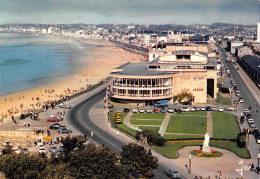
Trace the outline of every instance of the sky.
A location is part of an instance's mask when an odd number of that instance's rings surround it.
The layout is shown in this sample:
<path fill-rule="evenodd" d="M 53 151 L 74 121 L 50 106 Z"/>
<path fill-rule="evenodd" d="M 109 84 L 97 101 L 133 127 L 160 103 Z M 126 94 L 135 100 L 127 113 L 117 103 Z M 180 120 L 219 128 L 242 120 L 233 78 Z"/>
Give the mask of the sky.
<path fill-rule="evenodd" d="M 258 0 L 0 0 L 0 24 L 13 23 L 31 23 L 54 24 L 73 24 L 77 23 L 92 24 L 101 24 L 105 23 L 114 24 L 184 24 L 211 24 L 216 22 L 242 24 L 247 25 L 255 24 L 260 20 L 259 15 L 260 9 Z"/>

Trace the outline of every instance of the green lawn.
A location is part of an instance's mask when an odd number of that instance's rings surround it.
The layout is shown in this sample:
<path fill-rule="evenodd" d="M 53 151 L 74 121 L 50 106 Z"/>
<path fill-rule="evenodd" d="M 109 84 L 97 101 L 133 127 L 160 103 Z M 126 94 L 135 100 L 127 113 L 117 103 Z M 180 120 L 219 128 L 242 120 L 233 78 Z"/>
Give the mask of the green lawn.
<path fill-rule="evenodd" d="M 185 135 L 171 134 L 166 134 L 163 136 L 166 140 L 170 140 L 183 139 L 204 139 L 204 136 L 200 135 Z"/>
<path fill-rule="evenodd" d="M 236 119 L 234 115 L 228 113 L 218 112 L 213 112 L 213 118 L 214 122 L 213 123 L 214 127 L 213 132 L 213 137 L 219 139 L 235 139 L 237 138 L 237 134 L 240 132 L 238 124 L 236 123 Z"/>
<path fill-rule="evenodd" d="M 176 153 L 178 150 L 184 147 L 189 146 L 198 146 L 203 145 L 203 142 L 179 142 L 181 143 L 176 143 L 172 144 L 166 143 L 165 146 L 161 147 L 162 146 L 154 146 L 153 148 L 159 153 L 168 158 L 174 158 L 172 159 L 178 158 L 178 155 Z M 210 142 L 209 146 L 213 146 L 228 150 L 235 153 L 235 154 L 241 158 L 248 159 L 250 158 L 250 154 L 247 149 L 248 148 L 240 148 L 238 147 L 236 142 Z M 224 156 L 225 158 L 225 155 Z"/>
<path fill-rule="evenodd" d="M 160 128 L 161 127 L 157 127 L 143 126 L 138 126 L 139 129 L 144 130 L 154 131 L 158 133 Z"/>
<path fill-rule="evenodd" d="M 219 148 L 226 149 L 230 151 L 235 153 L 235 154 L 241 158 L 248 159 L 252 158 L 251 157 L 249 151 L 248 152 L 247 148 L 242 148 L 238 147 L 236 142 L 210 142 L 209 146 L 214 146 Z"/>
<path fill-rule="evenodd" d="M 128 114 L 126 113 L 122 113 L 122 124 L 115 124 L 115 119 L 114 121 L 115 113 L 116 112 L 109 112 L 109 117 L 110 115 L 111 122 L 113 126 L 113 127 L 117 128 L 122 131 L 134 137 L 135 137 L 137 132 L 135 131 L 137 130 L 134 130 L 126 126 L 123 121 L 124 121 L 124 117 Z"/>
<path fill-rule="evenodd" d="M 216 102 L 223 105 L 231 105 L 231 99 L 229 98 L 224 97 L 220 94 L 222 93 L 217 93 L 217 97 Z"/>
<path fill-rule="evenodd" d="M 192 112 L 187 112 L 177 113 L 173 113 L 173 115 L 189 115 L 202 116 L 207 116 L 207 112 L 205 111 L 196 111 Z"/>
<path fill-rule="evenodd" d="M 136 119 L 138 120 L 134 119 L 132 119 L 130 120 L 131 124 L 136 125 L 161 125 L 162 121 L 160 120 L 144 120 Z"/>
<path fill-rule="evenodd" d="M 204 134 L 206 133 L 207 123 L 207 118 L 203 117 L 195 116 L 171 116 L 166 132 L 173 133 L 183 133 L 200 134 Z"/>
<path fill-rule="evenodd" d="M 163 120 L 165 116 L 165 113 L 132 113 L 134 114 L 130 117 L 133 119 L 161 119 Z"/>
<path fill-rule="evenodd" d="M 174 159 L 178 158 L 178 156 L 176 152 L 180 149 L 187 146 L 199 146 L 203 144 L 203 142 L 185 142 L 187 143 L 182 142 L 181 143 L 169 144 L 166 143 L 165 146 L 161 147 L 162 146 L 154 146 L 153 148 L 159 153 L 168 158 Z M 199 150 L 199 147 L 198 148 Z"/>

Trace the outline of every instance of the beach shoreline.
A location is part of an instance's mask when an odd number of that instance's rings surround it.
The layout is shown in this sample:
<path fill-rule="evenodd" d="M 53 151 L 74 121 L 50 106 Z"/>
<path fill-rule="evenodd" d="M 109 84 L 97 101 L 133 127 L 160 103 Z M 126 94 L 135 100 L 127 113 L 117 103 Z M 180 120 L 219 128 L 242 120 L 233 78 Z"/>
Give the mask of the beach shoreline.
<path fill-rule="evenodd" d="M 82 68 L 67 76 L 62 79 L 56 80 L 50 83 L 38 86 L 31 89 L 21 91 L 1 96 L 0 99 L 0 119 L 10 118 L 13 116 L 17 117 L 27 112 L 42 108 L 41 106 L 49 101 L 57 101 L 63 99 L 67 96 L 69 96 L 86 89 L 90 86 L 95 84 L 103 80 L 108 77 L 112 70 L 118 66 L 128 62 L 140 62 L 142 58 L 142 55 L 138 55 L 124 50 L 107 41 L 82 41 L 81 44 L 89 46 L 89 45 L 94 46 L 87 52 L 78 57 L 78 60 L 81 60 Z"/>

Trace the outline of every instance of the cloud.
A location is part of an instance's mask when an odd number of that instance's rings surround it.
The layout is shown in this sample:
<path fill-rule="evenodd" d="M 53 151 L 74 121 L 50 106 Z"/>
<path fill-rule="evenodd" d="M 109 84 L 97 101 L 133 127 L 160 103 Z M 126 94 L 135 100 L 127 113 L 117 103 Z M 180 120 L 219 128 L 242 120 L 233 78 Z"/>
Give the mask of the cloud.
<path fill-rule="evenodd" d="M 196 23 L 214 23 L 218 19 L 235 23 L 239 23 L 242 19 L 244 21 L 240 23 L 256 23 L 258 19 L 258 1 L 252 0 L 228 0 L 230 1 L 222 0 L 195 0 L 161 0 L 157 1 L 153 0 L 7 0 L 0 0 L 0 23 L 15 22 L 23 23 L 25 21 L 35 23 L 76 23 L 80 22 L 85 23 L 131 23 L 158 23 L 180 22 L 183 24 L 191 23 L 197 21 Z"/>

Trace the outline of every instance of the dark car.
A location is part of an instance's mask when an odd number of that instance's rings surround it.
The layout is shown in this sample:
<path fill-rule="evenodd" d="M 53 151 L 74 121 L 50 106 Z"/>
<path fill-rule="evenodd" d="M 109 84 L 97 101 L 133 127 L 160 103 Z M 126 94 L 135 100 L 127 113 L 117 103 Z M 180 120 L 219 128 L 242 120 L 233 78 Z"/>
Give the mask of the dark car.
<path fill-rule="evenodd" d="M 59 128 L 57 132 L 60 133 L 67 133 L 68 134 L 73 132 L 69 129 L 62 127 L 60 128 Z"/>
<path fill-rule="evenodd" d="M 56 123 L 52 125 L 51 124 L 50 129 L 56 129 L 56 130 L 60 128 L 61 127 L 66 127 L 61 125 L 62 124 Z"/>
<path fill-rule="evenodd" d="M 177 108 L 176 109 L 175 107 L 174 112 L 181 113 L 183 111 L 181 109 Z"/>
<path fill-rule="evenodd" d="M 167 109 L 166 111 L 166 108 L 161 108 L 161 113 L 166 113 Z"/>
<path fill-rule="evenodd" d="M 124 112 L 129 112 L 131 110 L 127 107 L 125 107 L 123 111 Z"/>
<path fill-rule="evenodd" d="M 212 111 L 212 108 L 209 106 L 208 105 L 205 109 L 207 110 L 205 111 Z"/>

